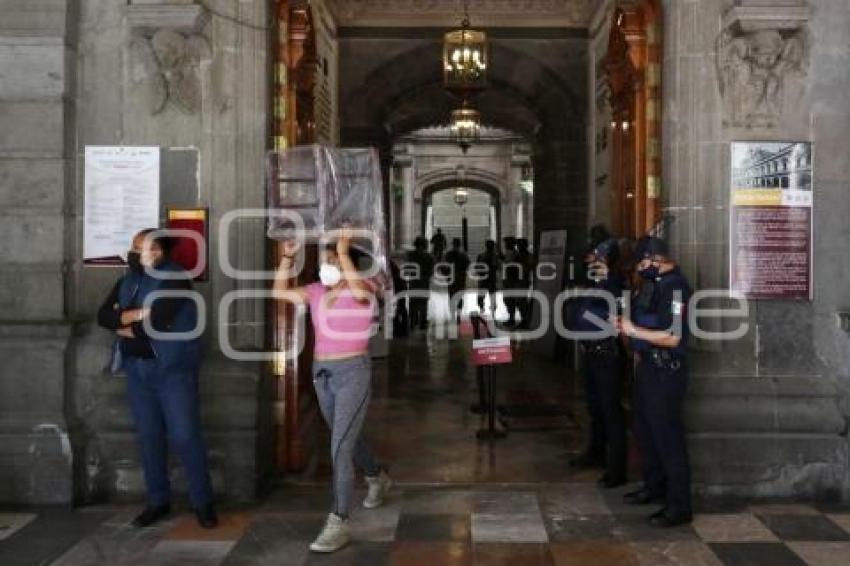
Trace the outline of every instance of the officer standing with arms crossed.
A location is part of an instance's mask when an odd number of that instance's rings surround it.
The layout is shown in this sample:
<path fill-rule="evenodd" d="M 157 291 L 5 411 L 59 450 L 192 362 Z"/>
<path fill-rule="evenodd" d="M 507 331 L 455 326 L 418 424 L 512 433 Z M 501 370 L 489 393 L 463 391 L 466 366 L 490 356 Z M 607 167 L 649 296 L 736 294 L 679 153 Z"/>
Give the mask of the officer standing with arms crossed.
<path fill-rule="evenodd" d="M 634 503 L 648 503 L 659 496 L 663 497 L 663 508 L 649 517 L 650 524 L 660 527 L 671 527 L 691 522 L 692 516 L 690 489 L 690 471 L 685 432 L 682 415 L 688 380 L 687 347 L 688 332 L 686 307 L 692 293 L 690 285 L 670 255 L 669 248 L 663 240 L 652 237 L 645 241 L 642 251 L 643 256 L 636 269 L 643 279 L 653 282 L 652 295 L 645 308 L 633 311 L 633 320 L 625 316 L 618 320 L 618 329 L 629 338 L 630 347 L 639 355 L 636 383 L 635 410 L 638 414 L 643 465 L 644 492 L 634 499 Z"/>

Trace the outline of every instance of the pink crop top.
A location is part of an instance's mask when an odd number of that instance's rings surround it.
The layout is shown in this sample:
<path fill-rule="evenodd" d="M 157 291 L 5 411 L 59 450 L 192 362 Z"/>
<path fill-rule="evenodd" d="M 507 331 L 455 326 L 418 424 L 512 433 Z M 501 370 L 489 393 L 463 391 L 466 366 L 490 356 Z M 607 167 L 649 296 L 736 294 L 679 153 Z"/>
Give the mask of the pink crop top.
<path fill-rule="evenodd" d="M 372 335 L 372 327 L 374 315 L 374 306 L 372 302 L 358 302 L 348 289 L 344 289 L 329 308 L 324 299 L 330 290 L 319 282 L 315 282 L 306 286 L 312 323 L 315 335 L 314 355 L 358 353 L 367 351 L 369 339 Z"/>

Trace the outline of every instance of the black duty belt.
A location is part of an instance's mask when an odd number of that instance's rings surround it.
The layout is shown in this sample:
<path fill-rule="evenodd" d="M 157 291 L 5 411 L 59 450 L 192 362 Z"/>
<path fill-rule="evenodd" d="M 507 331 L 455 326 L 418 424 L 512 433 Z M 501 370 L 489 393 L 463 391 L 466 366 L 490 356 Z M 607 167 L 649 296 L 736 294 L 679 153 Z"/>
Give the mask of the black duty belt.
<path fill-rule="evenodd" d="M 580 342 L 580 347 L 583 353 L 593 355 L 614 355 L 618 353 L 618 345 L 616 339 L 611 337 L 599 340 L 586 340 Z"/>
<path fill-rule="evenodd" d="M 657 367 L 674 371 L 680 369 L 683 364 L 683 358 L 669 349 L 655 348 L 651 348 L 645 355 L 645 359 Z"/>

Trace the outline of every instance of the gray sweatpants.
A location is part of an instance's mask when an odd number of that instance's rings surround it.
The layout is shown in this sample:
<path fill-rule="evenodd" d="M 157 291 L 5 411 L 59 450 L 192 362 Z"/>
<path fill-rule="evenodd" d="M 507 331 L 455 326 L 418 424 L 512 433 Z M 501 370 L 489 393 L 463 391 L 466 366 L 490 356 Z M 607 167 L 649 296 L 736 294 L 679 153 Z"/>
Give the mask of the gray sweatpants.
<path fill-rule="evenodd" d="M 349 359 L 328 361 L 316 360 L 313 365 L 313 381 L 321 412 L 331 431 L 331 451 L 333 467 L 332 491 L 333 497 L 332 512 L 343 517 L 348 516 L 354 487 L 354 464 L 372 478 L 380 474 L 380 467 L 362 439 L 361 434 L 371 394 L 371 361 L 368 354 Z"/>

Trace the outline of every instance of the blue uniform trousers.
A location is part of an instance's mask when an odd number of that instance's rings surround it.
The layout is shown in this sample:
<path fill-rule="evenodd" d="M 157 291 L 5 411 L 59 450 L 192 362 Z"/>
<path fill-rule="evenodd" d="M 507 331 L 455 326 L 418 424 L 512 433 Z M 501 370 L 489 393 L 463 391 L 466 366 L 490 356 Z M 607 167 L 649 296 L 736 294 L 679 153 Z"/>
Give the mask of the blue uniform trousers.
<path fill-rule="evenodd" d="M 212 491 L 208 468 L 205 443 L 202 436 L 199 411 L 198 374 L 197 369 L 159 369 L 156 359 L 126 358 L 124 364 L 128 377 L 128 395 L 140 449 L 148 500 L 149 504 L 155 506 L 171 503 L 171 495 L 168 468 L 168 444 L 176 452 L 182 461 L 189 489 L 190 502 L 196 510 L 212 502 Z"/>
<path fill-rule="evenodd" d="M 664 498 L 667 514 L 688 514 L 692 513 L 690 491 L 690 470 L 683 419 L 683 408 L 687 387 L 687 369 L 684 364 L 677 369 L 658 367 L 650 360 L 641 360 L 637 367 L 637 378 L 635 389 L 636 434 L 641 453 L 644 486 L 651 495 Z"/>

